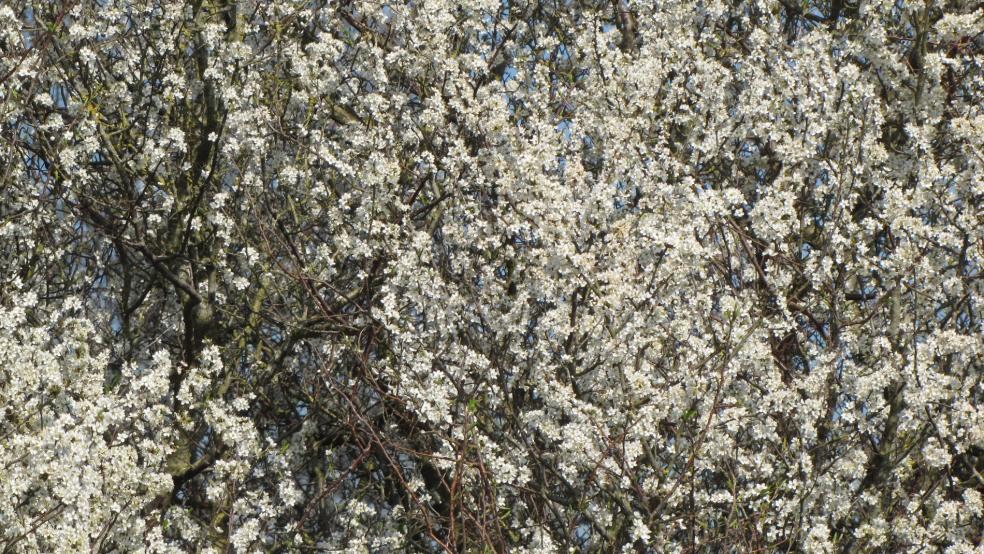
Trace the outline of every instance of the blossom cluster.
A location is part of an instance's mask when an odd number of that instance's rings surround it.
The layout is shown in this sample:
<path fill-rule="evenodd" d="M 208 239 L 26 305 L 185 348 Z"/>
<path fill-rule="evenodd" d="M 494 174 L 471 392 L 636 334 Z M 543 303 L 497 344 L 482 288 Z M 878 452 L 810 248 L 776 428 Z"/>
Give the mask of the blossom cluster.
<path fill-rule="evenodd" d="M 715 0 L 531 2 L 502 1 L 138 0 L 0 2 L 0 546 L 12 551 L 690 552 L 745 551 L 970 553 L 982 547 L 984 524 L 984 10 L 974 2 Z"/>

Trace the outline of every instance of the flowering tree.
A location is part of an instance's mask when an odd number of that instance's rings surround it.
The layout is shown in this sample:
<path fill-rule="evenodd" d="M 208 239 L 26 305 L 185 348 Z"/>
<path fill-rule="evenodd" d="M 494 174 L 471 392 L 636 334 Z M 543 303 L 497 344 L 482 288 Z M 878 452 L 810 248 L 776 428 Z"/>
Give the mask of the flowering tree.
<path fill-rule="evenodd" d="M 982 545 L 984 525 L 984 71 L 984 4 L 959 0 L 494 1 L 385 3 L 315 0 L 0 0 L 0 545 L 7 551 L 124 551 L 635 552 L 973 552 Z"/>

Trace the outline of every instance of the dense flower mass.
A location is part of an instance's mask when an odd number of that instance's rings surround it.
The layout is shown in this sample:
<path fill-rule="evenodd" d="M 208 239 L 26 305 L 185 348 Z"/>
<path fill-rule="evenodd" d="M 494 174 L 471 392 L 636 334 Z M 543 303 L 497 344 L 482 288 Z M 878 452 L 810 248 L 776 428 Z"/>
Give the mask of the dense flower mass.
<path fill-rule="evenodd" d="M 984 4 L 967 0 L 497 0 L 374 2 L 370 0 L 0 0 L 0 548 L 7 552 L 978 552 L 984 529 Z"/>

